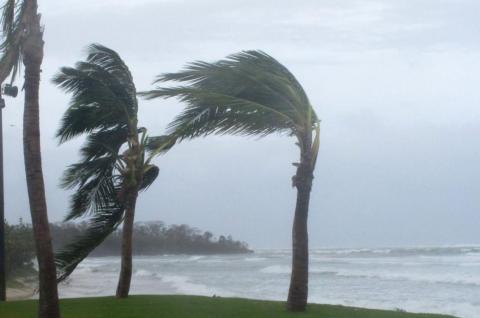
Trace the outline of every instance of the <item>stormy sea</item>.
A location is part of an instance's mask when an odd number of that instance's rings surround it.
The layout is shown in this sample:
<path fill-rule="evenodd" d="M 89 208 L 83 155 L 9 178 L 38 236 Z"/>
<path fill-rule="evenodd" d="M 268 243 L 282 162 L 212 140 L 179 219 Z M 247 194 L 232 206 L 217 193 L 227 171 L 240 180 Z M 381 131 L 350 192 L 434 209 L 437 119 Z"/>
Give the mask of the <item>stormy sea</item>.
<path fill-rule="evenodd" d="M 465 318 L 480 318 L 480 247 L 474 246 L 454 247 L 388 248 L 374 249 L 316 249 L 310 251 L 310 271 L 309 302 L 386 309 L 449 314 Z M 131 294 L 185 294 L 227 297 L 240 297 L 273 300 L 286 300 L 289 282 L 291 255 L 289 250 L 257 250 L 252 254 L 193 256 L 189 255 L 170 255 L 135 257 Z M 65 297 L 80 297 L 110 295 L 114 294 L 119 272 L 119 257 L 87 258 L 60 288 L 60 296 Z"/>

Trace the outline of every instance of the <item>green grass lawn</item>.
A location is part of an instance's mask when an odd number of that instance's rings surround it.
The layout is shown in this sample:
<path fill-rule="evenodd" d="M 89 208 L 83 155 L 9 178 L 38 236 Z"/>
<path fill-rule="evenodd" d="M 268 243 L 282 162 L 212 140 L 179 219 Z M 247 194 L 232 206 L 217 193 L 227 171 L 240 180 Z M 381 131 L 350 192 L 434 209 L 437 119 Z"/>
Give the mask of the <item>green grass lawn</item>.
<path fill-rule="evenodd" d="M 263 301 L 232 298 L 217 298 L 194 296 L 155 296 L 132 296 L 124 300 L 118 300 L 113 297 L 67 299 L 61 301 L 62 318 L 188 318 L 253 318 L 266 317 L 270 318 L 295 317 L 308 318 L 312 317 L 321 318 L 453 318 L 449 316 L 428 314 L 415 314 L 393 311 L 374 310 L 330 305 L 309 305 L 307 313 L 287 313 L 282 302 Z M 32 300 L 26 301 L 13 301 L 0 304 L 0 318 L 35 318 L 37 302 Z"/>

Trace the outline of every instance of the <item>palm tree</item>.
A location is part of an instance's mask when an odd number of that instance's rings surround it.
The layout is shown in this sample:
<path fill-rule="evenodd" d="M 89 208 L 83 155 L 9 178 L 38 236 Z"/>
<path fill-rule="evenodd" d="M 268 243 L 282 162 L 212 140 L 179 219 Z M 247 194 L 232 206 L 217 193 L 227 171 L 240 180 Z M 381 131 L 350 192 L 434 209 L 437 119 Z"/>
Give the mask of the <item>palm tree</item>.
<path fill-rule="evenodd" d="M 164 88 L 159 86 L 151 91 L 142 93 L 147 99 L 176 97 L 187 105 L 183 112 L 175 118 L 169 126 L 169 133 L 176 136 L 179 140 L 214 134 L 228 134 L 265 136 L 272 133 L 285 133 L 290 136 L 295 136 L 300 150 L 300 161 L 294 164 L 297 168 L 292 185 L 297 188 L 297 197 L 293 228 L 292 272 L 287 305 L 288 310 L 303 311 L 306 307 L 308 292 L 308 243 L 307 222 L 310 194 L 312 186 L 313 174 L 319 147 L 319 121 L 301 85 L 287 69 L 272 57 L 261 51 L 246 51 L 230 56 L 215 63 L 210 63 L 198 61 L 190 64 L 180 72 L 160 75 L 154 83 L 160 84 L 170 81 L 184 83 L 183 85 Z"/>
<path fill-rule="evenodd" d="M 61 144 L 79 135 L 86 135 L 87 139 L 81 150 L 81 158 L 79 162 L 70 166 L 64 173 L 62 186 L 66 188 L 77 188 L 71 199 L 71 209 L 65 220 L 70 220 L 87 215 L 92 215 L 88 231 L 73 242 L 64 247 L 55 257 L 60 271 L 59 281 L 65 279 L 86 256 L 123 222 L 123 228 L 121 254 L 121 270 L 116 294 L 120 299 L 128 296 L 132 272 L 132 238 L 136 203 L 139 191 L 143 190 L 152 184 L 159 172 L 158 167 L 150 163 L 154 156 L 168 149 L 171 144 L 166 136 L 148 138 L 145 127 L 138 127 L 138 105 L 135 86 L 130 71 L 124 62 L 115 51 L 97 44 L 89 46 L 86 61 L 78 62 L 74 68 L 64 66 L 53 80 L 60 88 L 72 94 L 71 103 L 65 113 L 57 134 Z"/>
<path fill-rule="evenodd" d="M 25 78 L 24 85 L 25 97 L 23 125 L 23 133 L 24 155 L 27 185 L 39 270 L 39 317 L 54 318 L 60 317 L 58 302 L 58 296 L 56 280 L 56 272 L 49 228 L 43 176 L 41 158 L 39 119 L 39 86 L 41 66 L 43 59 L 43 30 L 40 24 L 40 16 L 37 12 L 37 0 L 7 0 L 3 6 L 2 23 L 2 28 L 4 39 L 0 46 L 2 53 L 0 61 L 0 79 L 2 83 L 8 75 L 12 73 L 12 83 L 22 60 L 25 67 L 24 74 Z"/>

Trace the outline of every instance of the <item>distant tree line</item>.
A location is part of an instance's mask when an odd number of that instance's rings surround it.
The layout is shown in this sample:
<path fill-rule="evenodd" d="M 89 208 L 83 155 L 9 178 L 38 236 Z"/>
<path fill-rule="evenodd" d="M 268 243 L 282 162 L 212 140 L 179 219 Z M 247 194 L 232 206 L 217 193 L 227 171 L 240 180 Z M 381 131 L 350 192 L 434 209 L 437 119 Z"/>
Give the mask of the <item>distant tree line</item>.
<path fill-rule="evenodd" d="M 134 230 L 133 253 L 137 255 L 188 254 L 224 254 L 247 253 L 251 252 L 245 242 L 235 240 L 229 235 L 216 237 L 209 231 L 204 232 L 184 224 L 180 225 L 166 225 L 162 222 L 147 222 L 145 223 L 135 223 Z M 28 274 L 34 272 L 34 264 L 35 250 L 32 226 L 20 220 L 18 224 L 6 224 L 6 265 L 7 277 L 11 278 Z M 87 230 L 89 224 L 67 222 L 50 224 L 54 250 L 59 250 L 62 246 L 72 241 Z M 92 252 L 90 256 L 116 256 L 120 254 L 122 231 L 117 230 Z"/>
<path fill-rule="evenodd" d="M 5 262 L 6 268 L 6 275 L 7 279 L 16 277 L 29 275 L 35 272 L 34 268 L 35 248 L 32 229 L 30 224 L 26 224 L 20 219 L 20 223 L 12 225 L 5 222 L 5 240 L 6 258 Z"/>
<path fill-rule="evenodd" d="M 145 223 L 135 223 L 133 235 L 133 255 L 140 255 L 184 254 L 226 254 L 247 253 L 251 252 L 245 242 L 234 240 L 230 235 L 226 236 L 222 235 L 215 237 L 211 232 L 207 231 L 203 232 L 197 229 L 184 224 L 180 225 L 166 225 L 162 222 L 147 222 Z M 87 223 L 70 223 L 64 223 L 52 224 L 51 229 L 54 249 L 58 250 L 66 243 L 71 241 L 86 231 L 88 227 Z M 120 254 L 122 231 L 121 229 L 116 231 L 111 235 L 90 254 L 92 256 L 115 256 Z"/>

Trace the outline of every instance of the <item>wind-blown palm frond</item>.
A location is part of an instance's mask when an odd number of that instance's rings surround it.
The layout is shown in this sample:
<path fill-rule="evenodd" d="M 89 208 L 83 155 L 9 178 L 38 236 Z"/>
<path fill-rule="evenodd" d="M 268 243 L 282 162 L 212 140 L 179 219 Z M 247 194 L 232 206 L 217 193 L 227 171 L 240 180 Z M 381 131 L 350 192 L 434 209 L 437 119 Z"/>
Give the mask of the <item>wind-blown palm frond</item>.
<path fill-rule="evenodd" d="M 22 59 L 22 42 L 24 34 L 24 19 L 26 19 L 26 5 L 24 5 L 23 1 L 13 0 L 7 0 L 2 8 L 1 22 L 2 32 L 2 41 L 0 44 L 0 50 L 1 54 L 0 61 L 0 83 L 3 83 L 11 73 L 13 82 L 18 72 Z"/>
<path fill-rule="evenodd" d="M 169 150 L 175 145 L 176 141 L 176 137 L 172 135 L 164 135 L 160 136 L 152 136 L 147 138 L 145 144 L 145 149 L 151 156 L 155 156 L 159 154 L 167 152 Z"/>
<path fill-rule="evenodd" d="M 81 162 L 74 164 L 70 165 L 65 172 L 63 176 L 61 185 L 63 188 L 70 189 L 75 187 L 84 185 L 89 180 L 93 178 L 101 177 L 107 175 L 112 175 L 114 167 L 114 160 L 110 157 L 102 157 L 97 159 Z"/>
<path fill-rule="evenodd" d="M 97 130 L 125 127 L 128 123 L 130 113 L 136 106 L 132 105 L 129 100 L 125 100 L 123 96 L 128 94 L 118 81 L 107 72 L 99 71 L 97 66 L 93 65 L 88 69 L 85 63 L 76 68 L 62 68 L 60 73 L 55 76 L 53 80 L 58 86 L 68 92 L 73 92 L 72 101 L 63 118 L 61 126 L 57 133 L 61 143 L 79 135 Z"/>
<path fill-rule="evenodd" d="M 7 0 L 3 6 L 2 7 L 1 23 L 2 27 L 2 31 L 4 35 L 6 35 L 11 34 L 11 33 L 14 28 L 15 16 L 16 0 Z"/>
<path fill-rule="evenodd" d="M 311 129 L 317 120 L 316 116 L 312 109 L 304 90 L 292 74 L 282 65 L 272 57 L 261 51 L 245 51 L 230 56 L 215 63 L 197 62 L 188 65 L 183 71 L 160 75 L 154 83 L 158 84 L 170 81 L 186 83 L 187 85 L 166 88 L 158 87 L 152 91 L 140 93 L 148 99 L 176 97 L 187 104 L 185 109 L 169 126 L 169 133 L 177 135 L 180 140 L 213 133 L 218 134 L 257 135 L 263 136 L 275 132 L 286 132 L 290 134 L 296 134 L 307 127 Z"/>
<path fill-rule="evenodd" d="M 128 130 L 127 126 L 121 125 L 112 129 L 98 131 L 93 133 L 89 134 L 86 141 L 84 145 L 80 150 L 83 160 L 86 161 L 97 159 L 104 156 L 111 156 L 113 160 L 118 160 L 117 155 L 122 145 L 124 144 L 128 137 Z"/>
<path fill-rule="evenodd" d="M 78 188 L 71 198 L 70 212 L 68 214 L 65 219 L 67 221 L 89 214 L 89 212 L 94 213 L 109 206 L 112 197 L 115 197 L 117 194 L 114 187 L 113 177 L 111 176 L 105 175 L 101 177 L 93 178 Z"/>
<path fill-rule="evenodd" d="M 275 131 L 289 131 L 296 128 L 292 119 L 272 108 L 268 107 L 253 100 L 229 95 L 222 93 L 187 87 L 156 89 L 156 96 L 171 97 L 177 97 L 188 104 L 185 110 L 170 123 L 168 127 L 170 134 L 177 134 L 180 139 L 206 135 L 213 133 L 224 134 L 255 135 L 255 134 L 266 135 Z"/>
<path fill-rule="evenodd" d="M 124 211 L 123 207 L 117 203 L 112 203 L 112 206 L 107 207 L 103 210 L 97 212 L 90 222 L 88 230 L 83 234 L 62 248 L 55 256 L 56 265 L 59 272 L 57 279 L 60 282 L 67 278 L 74 270 L 82 260 L 88 256 L 90 252 L 103 242 L 106 237 L 116 230 L 122 220 Z"/>
<path fill-rule="evenodd" d="M 110 156 L 92 158 L 87 158 L 83 161 L 72 165 L 64 172 L 61 185 L 64 188 L 69 189 L 77 187 L 76 192 L 71 196 L 70 211 L 65 219 L 69 220 L 80 217 L 86 214 L 91 213 L 108 205 L 109 197 L 116 196 L 114 185 L 114 169 L 117 158 L 115 153 Z"/>
<path fill-rule="evenodd" d="M 99 44 L 93 44 L 88 48 L 89 53 L 87 60 L 90 64 L 98 65 L 101 69 L 106 71 L 117 79 L 123 90 L 118 91 L 119 95 L 126 100 L 126 104 L 130 105 L 129 110 L 131 115 L 137 116 L 135 115 L 138 110 L 138 106 L 136 96 L 136 90 L 130 70 L 120 57 L 117 52 Z"/>

